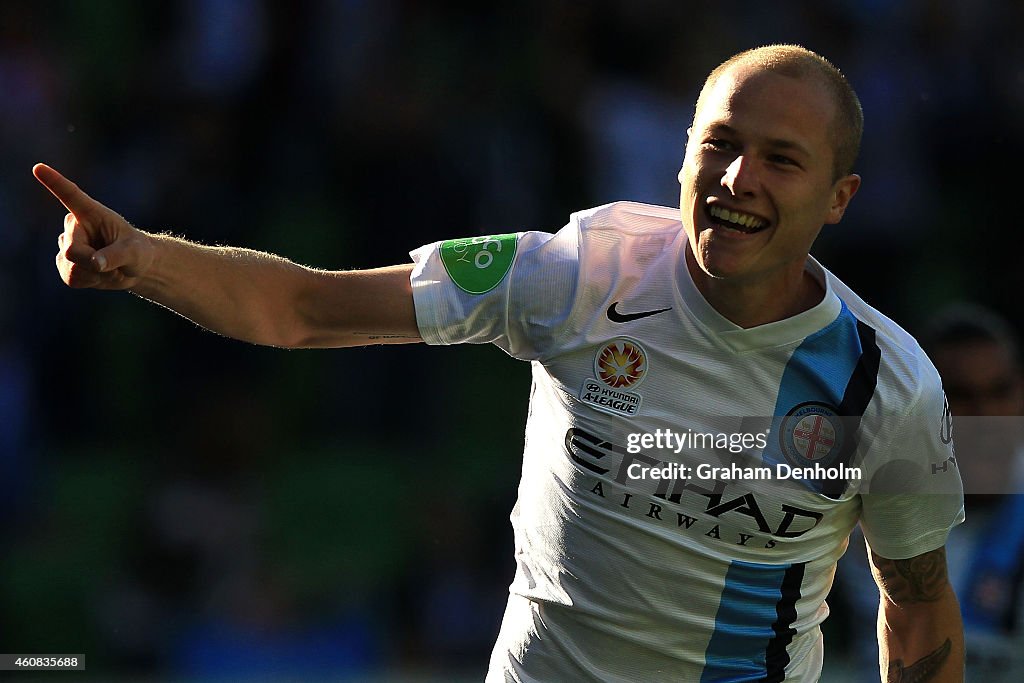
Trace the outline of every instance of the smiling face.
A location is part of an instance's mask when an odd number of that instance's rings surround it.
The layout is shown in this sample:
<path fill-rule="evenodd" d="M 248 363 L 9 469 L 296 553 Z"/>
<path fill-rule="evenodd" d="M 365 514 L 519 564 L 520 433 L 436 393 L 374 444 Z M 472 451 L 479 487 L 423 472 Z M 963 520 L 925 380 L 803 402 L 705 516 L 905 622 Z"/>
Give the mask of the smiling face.
<path fill-rule="evenodd" d="M 821 79 L 813 74 L 799 78 L 741 65 L 726 71 L 704 91 L 689 137 L 685 159 L 680 173 L 682 221 L 699 270 L 691 268 L 700 289 L 704 290 L 710 280 L 722 279 L 739 284 L 753 284 L 784 297 L 801 283 L 807 253 L 823 224 L 839 222 L 860 181 L 856 174 L 834 179 L 835 147 L 832 136 L 836 107 Z"/>

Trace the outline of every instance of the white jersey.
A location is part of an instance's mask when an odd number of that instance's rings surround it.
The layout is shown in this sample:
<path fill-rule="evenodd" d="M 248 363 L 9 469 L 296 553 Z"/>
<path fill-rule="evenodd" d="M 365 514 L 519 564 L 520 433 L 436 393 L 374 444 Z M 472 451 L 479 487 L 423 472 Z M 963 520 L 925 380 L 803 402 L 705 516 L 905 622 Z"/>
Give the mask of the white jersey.
<path fill-rule="evenodd" d="M 494 343 L 514 357 L 532 362 L 533 382 L 519 499 L 513 511 L 517 569 L 487 681 L 817 681 L 824 651 L 819 625 L 829 613 L 824 602 L 851 529 L 859 520 L 875 552 L 899 560 L 941 547 L 951 527 L 962 520 L 962 491 L 945 424 L 944 401 L 938 375 L 913 339 L 812 260 L 807 265 L 826 293 L 820 304 L 792 318 L 745 330 L 719 315 L 698 292 L 685 265 L 686 238 L 675 209 L 620 202 L 579 213 L 558 234 L 528 233 L 449 241 L 417 249 L 412 282 L 419 332 L 429 344 Z M 782 480 L 788 471 L 843 472 L 840 476 Z M 898 488 L 911 482 L 914 495 Z"/>

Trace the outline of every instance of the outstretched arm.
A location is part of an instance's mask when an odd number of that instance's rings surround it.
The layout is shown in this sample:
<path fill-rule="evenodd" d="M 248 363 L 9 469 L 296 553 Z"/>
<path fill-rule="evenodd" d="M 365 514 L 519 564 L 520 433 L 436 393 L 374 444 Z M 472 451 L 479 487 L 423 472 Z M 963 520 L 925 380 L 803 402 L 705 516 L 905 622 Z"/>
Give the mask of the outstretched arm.
<path fill-rule="evenodd" d="M 40 163 L 33 168 L 34 175 L 69 210 L 58 242 L 57 267 L 64 282 L 73 288 L 124 289 L 158 303 L 219 334 L 258 344 L 291 348 L 353 346 L 378 343 L 419 342 L 410 284 L 412 264 L 360 271 L 324 271 L 305 267 L 274 255 L 240 248 L 202 246 L 174 237 L 149 233 L 135 228 L 115 212 L 88 196 L 75 184 L 50 167 Z"/>
<path fill-rule="evenodd" d="M 869 549 L 872 571 L 881 594 L 878 618 L 878 633 L 881 676 L 886 683 L 926 682 L 962 683 L 964 674 L 964 650 L 962 621 L 958 602 L 948 580 L 944 547 L 908 559 L 894 560 L 881 557 Z"/>

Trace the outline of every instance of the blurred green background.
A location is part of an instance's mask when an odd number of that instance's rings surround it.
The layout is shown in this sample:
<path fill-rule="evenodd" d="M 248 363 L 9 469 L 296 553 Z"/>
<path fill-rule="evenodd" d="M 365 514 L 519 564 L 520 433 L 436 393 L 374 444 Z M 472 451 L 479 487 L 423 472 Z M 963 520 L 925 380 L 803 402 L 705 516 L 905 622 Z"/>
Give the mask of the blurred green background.
<path fill-rule="evenodd" d="M 508 515 L 515 501 L 530 369 L 492 348 L 381 347 L 340 351 L 278 351 L 225 340 L 127 294 L 72 292 L 61 285 L 51 262 L 64 211 L 30 176 L 31 163 L 46 160 L 140 227 L 172 231 L 202 242 L 265 249 L 324 268 L 370 267 L 408 261 L 408 250 L 437 239 L 529 229 L 556 231 L 574 210 L 623 198 L 671 205 L 693 102 L 706 72 L 735 51 L 770 42 L 799 42 L 827 56 L 844 70 L 862 97 L 867 123 L 859 170 L 865 181 L 842 225 L 827 229 L 815 253 L 872 304 L 913 329 L 935 306 L 964 297 L 1012 315 L 1019 307 L 1018 223 L 1012 215 L 1024 136 L 1023 4 L 1016 2 L 829 0 L 813 3 L 528 0 L 519 3 L 219 0 L 52 2 L 0 2 L 0 238 L 0 534 L 0 652 L 83 652 L 94 680 L 481 680 L 514 568 Z M 849 622 L 839 595 L 829 627 L 827 680 L 841 680 Z"/>

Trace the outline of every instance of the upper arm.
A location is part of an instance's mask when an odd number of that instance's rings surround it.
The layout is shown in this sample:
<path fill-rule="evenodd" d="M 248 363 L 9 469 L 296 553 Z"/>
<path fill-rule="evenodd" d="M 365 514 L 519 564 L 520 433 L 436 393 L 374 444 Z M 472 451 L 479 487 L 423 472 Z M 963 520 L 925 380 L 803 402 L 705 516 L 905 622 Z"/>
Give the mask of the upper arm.
<path fill-rule="evenodd" d="M 910 558 L 896 560 L 882 557 L 869 548 L 868 550 L 872 572 L 883 600 L 896 606 L 903 607 L 917 603 L 935 602 L 943 598 L 950 589 L 948 580 L 945 547 L 943 546 Z"/>
<path fill-rule="evenodd" d="M 411 253 L 416 264 L 412 273 L 416 320 L 421 337 L 430 344 L 492 343 L 519 360 L 536 360 L 559 343 L 574 303 L 578 277 L 578 228 L 571 224 L 554 235 L 535 231 L 476 238 L 467 238 L 427 244 Z M 502 258 L 492 257 L 500 252 Z"/>
<path fill-rule="evenodd" d="M 862 516 L 860 521 L 867 541 L 881 557 L 896 558 L 913 557 L 944 545 L 950 530 L 964 520 L 963 489 L 946 423 L 945 402 L 938 375 L 922 356 L 915 382 L 916 394 L 893 396 L 887 405 L 881 405 L 876 427 L 864 441 L 870 445 L 864 460 L 865 476 L 861 483 Z"/>
<path fill-rule="evenodd" d="M 422 341 L 417 325 L 410 282 L 413 263 L 380 268 L 350 271 L 322 271 L 309 269 L 299 290 L 295 307 L 296 321 L 296 337 L 288 346 L 301 347 L 340 347 L 387 343 L 408 343 Z"/>

